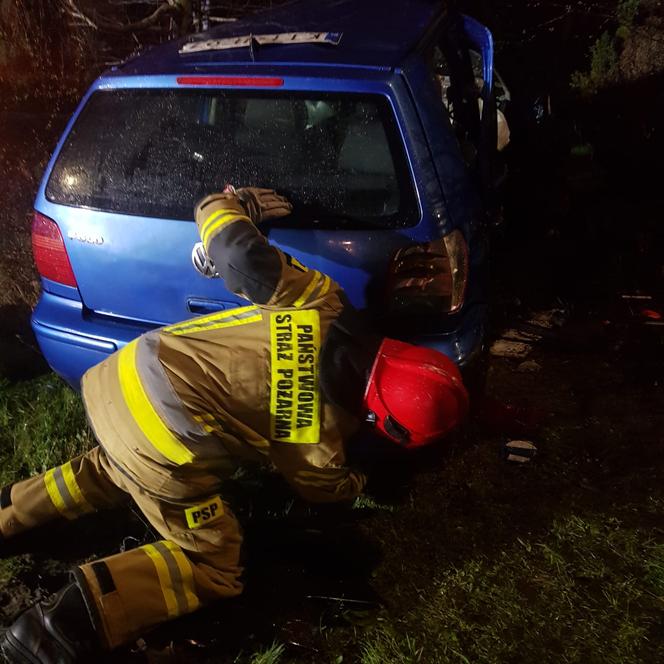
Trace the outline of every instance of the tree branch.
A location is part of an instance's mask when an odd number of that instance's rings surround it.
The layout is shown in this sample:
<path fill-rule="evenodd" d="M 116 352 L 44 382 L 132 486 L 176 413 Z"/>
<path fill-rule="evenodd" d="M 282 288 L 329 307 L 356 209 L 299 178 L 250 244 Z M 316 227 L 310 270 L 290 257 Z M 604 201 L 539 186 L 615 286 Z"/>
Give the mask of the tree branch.
<path fill-rule="evenodd" d="M 69 14 L 73 17 L 83 21 L 90 27 L 99 30 L 117 33 L 123 33 L 134 32 L 144 30 L 159 23 L 162 18 L 169 16 L 175 17 L 180 15 L 182 10 L 180 3 L 176 1 L 172 4 L 167 1 L 161 4 L 148 16 L 140 20 L 130 23 L 122 23 L 112 21 L 100 15 L 93 10 L 87 12 L 83 10 L 76 4 L 76 0 L 65 0 L 65 5 Z"/>

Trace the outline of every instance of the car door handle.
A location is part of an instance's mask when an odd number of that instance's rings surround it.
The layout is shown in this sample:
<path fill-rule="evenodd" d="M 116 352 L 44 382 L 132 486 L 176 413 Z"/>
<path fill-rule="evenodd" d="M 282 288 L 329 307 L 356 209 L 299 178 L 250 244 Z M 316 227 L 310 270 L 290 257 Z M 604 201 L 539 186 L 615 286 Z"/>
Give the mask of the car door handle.
<path fill-rule="evenodd" d="M 234 302 L 213 300 L 198 298 L 189 298 L 187 301 L 187 308 L 194 314 L 205 314 L 214 313 L 222 310 L 236 308 L 240 303 Z"/>

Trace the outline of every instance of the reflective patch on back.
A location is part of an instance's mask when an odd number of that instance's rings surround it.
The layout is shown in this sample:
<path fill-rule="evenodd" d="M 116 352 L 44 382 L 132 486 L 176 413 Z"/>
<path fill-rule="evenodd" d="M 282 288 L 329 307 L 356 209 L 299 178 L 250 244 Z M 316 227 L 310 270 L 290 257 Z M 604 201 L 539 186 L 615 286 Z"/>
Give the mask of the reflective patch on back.
<path fill-rule="evenodd" d="M 190 529 L 197 529 L 220 518 L 224 514 L 223 503 L 220 497 L 217 496 L 206 502 L 189 508 L 184 510 L 187 524 Z"/>
<path fill-rule="evenodd" d="M 320 325 L 319 312 L 315 310 L 301 310 L 299 311 L 273 312 L 270 318 L 271 363 L 270 426 L 271 439 L 279 442 L 305 444 L 315 444 L 320 442 L 320 403 L 318 375 L 318 363 L 320 347 Z"/>

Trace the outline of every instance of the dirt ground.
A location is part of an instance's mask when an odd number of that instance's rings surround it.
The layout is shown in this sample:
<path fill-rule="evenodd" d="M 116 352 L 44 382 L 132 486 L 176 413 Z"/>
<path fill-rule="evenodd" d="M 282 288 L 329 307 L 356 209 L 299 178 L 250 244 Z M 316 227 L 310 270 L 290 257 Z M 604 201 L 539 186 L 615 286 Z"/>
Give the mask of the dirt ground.
<path fill-rule="evenodd" d="M 288 645 L 289 661 L 356 661 L 358 630 L 386 614 L 407 626 L 409 614 L 440 569 L 457 567 L 477 555 L 496 565 L 506 550 L 544 534 L 555 522 L 578 514 L 593 515 L 601 522 L 612 519 L 647 532 L 660 544 L 664 540 L 664 326 L 656 314 L 664 314 L 664 192 L 659 181 L 664 131 L 663 77 L 655 73 L 583 101 L 569 94 L 569 75 L 582 64 L 598 28 L 598 18 L 587 11 L 557 19 L 535 3 L 502 4 L 471 2 L 468 10 L 495 28 L 504 75 L 513 91 L 513 141 L 509 156 L 511 177 L 505 193 L 505 221 L 492 240 L 492 341 L 512 330 L 531 332 L 534 313 L 556 311 L 555 323 L 539 332 L 526 359 L 490 356 L 487 393 L 522 410 L 502 418 L 476 416 L 463 436 L 445 448 L 401 464 L 382 507 L 328 518 L 305 513 L 279 518 L 276 509 L 260 509 L 246 522 L 249 549 L 247 593 L 238 602 L 205 611 L 205 620 L 183 619 L 149 637 L 150 661 L 233 661 L 217 657 L 277 640 Z M 16 104 L 0 112 L 0 375 L 16 381 L 45 371 L 29 331 L 29 314 L 39 292 L 29 248 L 29 214 L 39 177 L 73 104 L 68 98 L 44 109 L 35 99 L 25 109 Z M 139 538 L 145 533 L 135 517 L 119 514 L 105 520 L 104 539 L 94 550 L 66 547 L 57 563 L 36 555 L 43 572 L 36 579 L 34 561 L 0 589 L 0 619 L 5 622 L 41 593 L 56 590 L 65 578 L 66 562 L 113 549 L 128 533 Z M 529 437 L 539 447 L 535 461 L 521 468 L 501 459 L 504 442 L 513 437 Z M 646 635 L 651 654 L 664 644 L 661 614 Z M 78 543 L 91 531 L 99 543 L 100 527 L 85 522 L 73 529 Z M 392 503 L 419 507 L 396 516 L 388 507 Z M 124 652 L 117 661 L 140 660 L 141 654 Z M 551 643 L 551 653 L 564 645 Z"/>

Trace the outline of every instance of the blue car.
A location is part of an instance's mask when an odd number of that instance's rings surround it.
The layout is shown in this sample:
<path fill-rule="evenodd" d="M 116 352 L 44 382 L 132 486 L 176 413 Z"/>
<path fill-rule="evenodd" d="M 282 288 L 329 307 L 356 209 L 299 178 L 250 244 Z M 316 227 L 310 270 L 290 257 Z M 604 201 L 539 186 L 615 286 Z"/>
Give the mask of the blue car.
<path fill-rule="evenodd" d="M 84 96 L 49 162 L 36 198 L 32 234 L 34 253 L 43 289 L 32 319 L 33 331 L 50 366 L 75 388 L 84 372 L 141 333 L 164 324 L 246 304 L 194 260 L 199 240 L 192 215 L 196 200 L 227 185 L 269 187 L 290 198 L 294 214 L 263 229 L 271 241 L 305 265 L 326 273 L 342 285 L 355 306 L 369 311 L 383 334 L 440 349 L 465 368 L 483 351 L 486 316 L 486 201 L 490 195 L 491 164 L 496 148 L 496 109 L 491 32 L 471 18 L 447 12 L 445 4 L 428 0 L 341 0 L 333 3 L 299 2 L 154 48 L 99 77 Z"/>

